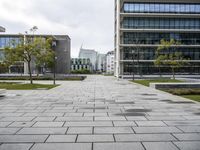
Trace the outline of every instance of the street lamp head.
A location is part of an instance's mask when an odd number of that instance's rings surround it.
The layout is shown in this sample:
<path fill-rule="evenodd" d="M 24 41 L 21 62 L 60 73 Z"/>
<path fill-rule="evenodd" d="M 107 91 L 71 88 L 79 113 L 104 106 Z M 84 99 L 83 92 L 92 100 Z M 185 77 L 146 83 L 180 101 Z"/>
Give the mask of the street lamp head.
<path fill-rule="evenodd" d="M 57 46 L 56 45 L 56 41 L 53 41 L 52 44 L 53 47 Z"/>

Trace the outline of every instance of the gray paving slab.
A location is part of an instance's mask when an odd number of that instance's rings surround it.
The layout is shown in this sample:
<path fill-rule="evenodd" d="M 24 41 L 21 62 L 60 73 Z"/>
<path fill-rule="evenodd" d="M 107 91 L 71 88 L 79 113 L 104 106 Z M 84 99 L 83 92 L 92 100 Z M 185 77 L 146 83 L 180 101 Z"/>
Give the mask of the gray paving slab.
<path fill-rule="evenodd" d="M 180 142 L 174 142 L 176 146 L 177 145 L 180 150 L 199 150 L 200 148 L 200 142 L 198 141 L 192 141 L 190 142 L 186 141 L 182 141 Z"/>
<path fill-rule="evenodd" d="M 58 117 L 54 120 L 57 121 L 93 121 L 93 117 Z"/>
<path fill-rule="evenodd" d="M 28 143 L 39 142 L 43 142 L 47 139 L 48 135 L 1 135 L 0 138 L 0 143 Z"/>
<path fill-rule="evenodd" d="M 118 141 L 120 142 L 125 141 L 123 142 L 128 141 L 134 141 L 132 142 L 137 141 L 135 142 L 140 141 L 176 141 L 176 137 L 175 139 L 172 135 L 168 134 L 117 134 L 116 133 L 115 138 L 118 143 Z"/>
<path fill-rule="evenodd" d="M 56 81 L 61 85 L 54 89 L 41 91 L 37 90 L 27 91 L 9 91 L 6 97 L 0 101 L 0 148 L 12 149 L 15 144 L 17 150 L 19 144 L 34 144 L 32 148 L 24 146 L 21 149 L 39 150 L 54 149 L 92 150 L 92 142 L 93 144 L 93 149 L 111 150 L 114 149 L 118 150 L 125 149 L 155 149 L 175 149 L 179 146 L 179 149 L 198 149 L 199 136 L 200 132 L 200 119 L 198 114 L 200 109 L 200 103 L 183 104 L 179 104 L 178 101 L 186 101 L 188 100 L 137 84 L 122 79 L 118 80 L 114 77 L 98 76 L 91 75 L 85 80 L 80 82 L 62 81 Z M 35 83 L 46 84 L 53 83 L 48 81 L 34 81 Z M 178 103 L 170 103 L 166 100 L 177 102 Z M 9 146 L 4 144 L 14 144 Z"/>
<path fill-rule="evenodd" d="M 169 142 L 143 142 L 143 144 L 146 150 L 179 150 L 173 143 Z"/>
<path fill-rule="evenodd" d="M 35 117 L 33 121 L 45 121 L 43 122 L 47 121 L 51 122 L 51 121 L 55 120 L 56 117 Z"/>
<path fill-rule="evenodd" d="M 40 144 L 36 144 L 30 149 L 33 150 L 92 150 L 92 144 L 90 143 L 44 143 L 44 144 L 42 143 Z"/>
<path fill-rule="evenodd" d="M 93 130 L 93 127 L 69 127 L 67 133 L 68 134 L 92 134 Z"/>
<path fill-rule="evenodd" d="M 10 124 L 9 127 L 30 127 L 34 124 L 36 123 L 34 122 L 14 122 Z"/>
<path fill-rule="evenodd" d="M 200 133 L 200 126 L 195 126 L 187 125 L 189 126 L 182 125 L 184 126 L 178 126 L 176 127 L 180 129 L 184 132 L 189 132 Z"/>
<path fill-rule="evenodd" d="M 126 118 L 124 117 L 95 117 L 95 121 L 126 121 Z"/>
<path fill-rule="evenodd" d="M 102 122 L 98 121 L 94 121 L 80 122 L 76 121 L 78 122 L 67 122 L 63 125 L 67 127 L 69 126 L 73 126 L 78 127 L 84 126 L 88 127 L 95 126 L 113 126 L 113 125 L 111 121 L 100 121 Z"/>
<path fill-rule="evenodd" d="M 93 148 L 93 150 L 144 150 L 144 149 L 141 143 L 137 142 L 139 143 L 134 142 L 136 143 L 127 143 L 123 142 L 125 143 L 94 143 Z"/>
<path fill-rule="evenodd" d="M 1 119 L 0 120 L 1 121 L 31 121 L 36 117 L 5 117 Z"/>
<path fill-rule="evenodd" d="M 151 127 L 133 127 L 133 130 L 137 133 L 180 133 L 183 132 L 179 129 L 175 127 L 153 127 L 149 126 Z"/>
<path fill-rule="evenodd" d="M 135 121 L 138 126 L 167 126 L 164 122 L 160 121 Z"/>
<path fill-rule="evenodd" d="M 33 134 L 31 135 L 38 134 L 65 134 L 67 130 L 67 128 L 25 128 L 21 129 L 18 133 L 17 131 L 17 134 L 26 134 L 30 135 Z"/>
<path fill-rule="evenodd" d="M 114 126 L 116 126 L 117 128 L 117 126 L 121 127 L 126 126 L 137 126 L 135 122 L 133 121 L 113 121 Z"/>
<path fill-rule="evenodd" d="M 94 127 L 94 134 L 110 134 L 125 133 L 134 133 L 131 127 Z"/>
<path fill-rule="evenodd" d="M 0 127 L 5 127 L 12 123 L 13 122 L 0 122 Z"/>
<path fill-rule="evenodd" d="M 0 146 L 0 150 L 29 150 L 33 144 L 3 144 L 1 145 Z"/>
<path fill-rule="evenodd" d="M 62 127 L 64 124 L 64 122 L 37 122 L 32 126 L 35 127 Z"/>
<path fill-rule="evenodd" d="M 200 134 L 198 133 L 184 133 L 180 134 L 173 134 L 175 137 L 181 141 L 187 141 L 185 140 L 189 141 L 193 141 L 191 140 L 195 141 L 199 141 L 200 143 Z"/>
<path fill-rule="evenodd" d="M 53 142 L 58 143 L 64 143 L 71 142 L 75 142 L 76 140 L 77 135 L 50 135 L 46 141 L 48 143 L 55 143 Z"/>
<path fill-rule="evenodd" d="M 78 135 L 77 143 L 78 142 L 114 142 L 114 140 L 113 135 Z"/>
<path fill-rule="evenodd" d="M 0 134 L 14 134 L 21 129 L 19 128 L 0 128 Z"/>

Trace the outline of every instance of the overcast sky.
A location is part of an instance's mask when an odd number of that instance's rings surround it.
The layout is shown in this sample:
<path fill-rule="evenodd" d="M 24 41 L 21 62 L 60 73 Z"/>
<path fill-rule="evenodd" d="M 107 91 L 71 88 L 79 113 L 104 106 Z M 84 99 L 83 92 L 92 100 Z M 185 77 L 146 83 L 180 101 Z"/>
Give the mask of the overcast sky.
<path fill-rule="evenodd" d="M 113 50 L 114 45 L 113 41 L 114 33 L 114 0 L 0 0 L 0 26 L 6 27 L 6 33 L 23 33 L 28 30 L 33 26 L 38 26 L 39 30 L 36 32 L 39 34 L 68 34 L 72 41 L 71 53 L 72 57 L 77 57 L 80 48 L 83 43 L 83 48 L 89 48 L 94 49 L 102 53 L 106 53 L 108 51 Z"/>

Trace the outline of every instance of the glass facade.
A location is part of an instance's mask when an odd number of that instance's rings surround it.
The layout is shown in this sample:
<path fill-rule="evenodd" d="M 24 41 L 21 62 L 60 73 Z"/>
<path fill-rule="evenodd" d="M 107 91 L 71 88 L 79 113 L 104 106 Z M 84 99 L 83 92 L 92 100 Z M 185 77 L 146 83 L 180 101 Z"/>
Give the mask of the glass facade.
<path fill-rule="evenodd" d="M 133 58 L 133 53 L 135 54 L 134 56 L 136 60 L 155 60 L 155 49 L 157 48 L 153 48 L 147 47 L 139 48 L 139 51 L 137 51 L 137 49 L 133 47 L 134 48 L 129 47 L 125 48 L 123 48 L 123 57 L 120 59 L 125 60 L 132 60 Z M 199 48 L 185 48 L 181 47 L 179 48 L 172 48 L 168 50 L 165 50 L 164 54 L 165 53 L 170 53 L 175 51 L 178 52 L 182 53 L 184 55 L 185 59 L 194 60 L 200 60 L 200 52 Z"/>
<path fill-rule="evenodd" d="M 137 32 L 138 33 L 132 32 L 124 32 L 123 35 L 123 43 L 126 44 L 159 44 L 162 39 L 168 40 L 173 39 L 174 39 L 184 45 L 200 45 L 200 34 L 198 33 L 172 33 L 174 32 L 166 33 L 159 33 L 151 32 L 147 33 Z"/>
<path fill-rule="evenodd" d="M 19 44 L 19 38 L 15 37 L 0 37 L 0 48 L 5 48 L 5 47 L 13 45 L 13 42 L 17 44 L 18 42 Z"/>
<path fill-rule="evenodd" d="M 123 73 L 125 75 L 132 75 L 134 71 L 134 74 L 139 74 L 137 73 L 144 74 L 151 74 L 149 75 L 155 74 L 159 72 L 159 69 L 156 67 L 155 66 L 153 62 L 143 62 L 142 65 L 138 65 L 137 60 L 134 65 L 134 70 L 133 67 L 133 63 L 129 62 L 125 62 L 124 64 L 124 68 Z M 186 74 L 184 73 L 199 73 L 200 71 L 199 63 L 197 61 L 196 63 L 192 63 L 192 68 L 191 65 L 186 65 L 180 68 L 177 68 L 176 71 L 177 72 Z M 169 67 L 161 67 L 161 72 L 165 74 L 171 74 L 171 68 Z"/>
<path fill-rule="evenodd" d="M 141 18 L 135 17 L 125 17 L 123 20 L 122 24 L 122 28 L 129 29 L 200 29 L 200 19 L 198 18 L 159 18 L 161 17 L 155 18 L 147 18 L 139 17 Z"/>
<path fill-rule="evenodd" d="M 124 14 L 120 14 L 120 21 L 121 28 L 119 34 L 120 44 L 119 48 L 121 64 L 123 66 L 120 73 L 125 75 L 128 74 L 138 73 L 147 74 L 158 74 L 159 72 L 158 68 L 153 63 L 156 57 L 155 52 L 157 48 L 156 46 L 159 45 L 161 40 L 164 39 L 168 41 L 173 39 L 181 44 L 177 47 L 172 47 L 164 53 L 181 52 L 185 60 L 189 60 L 189 64 L 183 67 L 176 70 L 177 72 L 186 73 L 191 73 L 200 74 L 200 54 L 200 3 L 181 3 L 181 1 L 178 3 L 166 3 L 152 2 L 132 2 L 128 2 L 123 2 L 120 12 Z M 166 73 L 170 73 L 171 71 L 169 66 L 162 66 L 161 72 Z M 135 62 L 133 68 L 133 58 Z M 133 16 L 135 12 L 137 15 Z"/>
<path fill-rule="evenodd" d="M 11 37 L 9 36 L 7 37 L 0 37 L 0 61 L 3 61 L 4 57 L 4 54 L 3 49 L 6 47 L 10 46 L 14 46 L 18 44 L 19 42 L 19 38 L 15 37 Z"/>
<path fill-rule="evenodd" d="M 176 3 L 172 4 L 164 3 L 130 3 L 126 2 L 128 3 L 124 3 L 124 12 L 127 13 L 198 13 L 196 14 L 200 13 L 200 4 L 182 4 Z"/>

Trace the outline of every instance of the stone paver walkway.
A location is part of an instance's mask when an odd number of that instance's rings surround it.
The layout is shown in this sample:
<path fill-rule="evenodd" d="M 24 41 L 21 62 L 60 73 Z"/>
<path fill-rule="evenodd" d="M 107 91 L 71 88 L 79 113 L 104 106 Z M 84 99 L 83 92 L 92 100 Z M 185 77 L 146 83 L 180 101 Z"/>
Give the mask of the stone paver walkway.
<path fill-rule="evenodd" d="M 117 81 L 115 77 L 93 76 L 89 76 L 85 81 L 61 82 L 62 85 L 54 89 L 47 91 L 10 91 L 5 98 L 0 97 L 0 150 L 181 150 L 200 150 L 200 104 L 189 101 L 152 89 L 123 80 Z"/>

